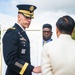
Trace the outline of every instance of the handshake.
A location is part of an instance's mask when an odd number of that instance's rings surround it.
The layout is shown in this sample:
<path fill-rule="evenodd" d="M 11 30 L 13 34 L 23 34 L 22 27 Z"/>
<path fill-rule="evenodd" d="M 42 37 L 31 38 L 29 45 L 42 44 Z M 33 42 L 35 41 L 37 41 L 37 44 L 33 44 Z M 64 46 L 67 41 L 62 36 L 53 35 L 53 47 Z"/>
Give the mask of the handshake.
<path fill-rule="evenodd" d="M 34 67 L 33 72 L 36 73 L 41 73 L 41 66 L 36 66 L 38 67 Z"/>

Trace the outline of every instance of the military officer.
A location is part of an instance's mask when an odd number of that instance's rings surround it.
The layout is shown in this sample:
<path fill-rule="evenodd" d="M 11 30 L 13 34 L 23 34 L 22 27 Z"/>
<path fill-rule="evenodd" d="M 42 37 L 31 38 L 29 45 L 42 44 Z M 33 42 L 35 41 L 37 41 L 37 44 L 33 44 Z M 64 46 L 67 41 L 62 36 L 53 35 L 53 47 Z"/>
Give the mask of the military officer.
<path fill-rule="evenodd" d="M 31 65 L 30 58 L 30 42 L 28 37 L 25 31 L 26 28 L 28 28 L 31 22 L 32 18 L 34 18 L 34 11 L 37 7 L 33 5 L 25 4 L 19 4 L 21 5 L 17 5 L 18 11 L 18 18 L 17 23 L 15 23 L 13 27 L 8 29 L 4 35 L 3 38 L 3 53 L 5 62 L 7 66 L 6 75 L 31 75 L 31 72 L 38 73 L 42 72 L 41 71 L 40 66 L 34 67 L 35 66 Z"/>

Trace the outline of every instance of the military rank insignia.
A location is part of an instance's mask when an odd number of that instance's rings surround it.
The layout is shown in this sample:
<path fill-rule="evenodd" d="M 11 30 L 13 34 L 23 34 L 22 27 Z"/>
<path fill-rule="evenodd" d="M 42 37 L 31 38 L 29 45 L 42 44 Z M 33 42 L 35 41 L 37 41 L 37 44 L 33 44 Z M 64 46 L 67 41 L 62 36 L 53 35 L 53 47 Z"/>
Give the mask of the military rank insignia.
<path fill-rule="evenodd" d="M 26 50 L 27 49 L 22 49 L 21 52 L 21 54 L 25 54 Z"/>
<path fill-rule="evenodd" d="M 11 27 L 13 28 L 8 28 L 14 30 L 17 28 Z"/>
<path fill-rule="evenodd" d="M 28 9 L 31 11 L 35 10 L 34 9 L 34 7 L 32 6 Z"/>

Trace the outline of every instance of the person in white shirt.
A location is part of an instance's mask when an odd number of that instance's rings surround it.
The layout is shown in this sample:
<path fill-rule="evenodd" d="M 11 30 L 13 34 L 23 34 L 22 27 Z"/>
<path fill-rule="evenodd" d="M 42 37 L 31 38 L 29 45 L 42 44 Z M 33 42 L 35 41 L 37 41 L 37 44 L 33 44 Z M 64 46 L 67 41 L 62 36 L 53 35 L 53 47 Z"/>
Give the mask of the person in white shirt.
<path fill-rule="evenodd" d="M 68 15 L 66 15 L 61 17 L 57 20 L 56 25 L 56 34 L 58 38 L 55 40 L 44 45 L 42 52 L 42 61 L 41 63 L 42 67 L 41 65 L 42 71 L 42 75 L 75 75 L 75 42 L 71 37 L 72 32 L 75 24 L 74 19 Z"/>

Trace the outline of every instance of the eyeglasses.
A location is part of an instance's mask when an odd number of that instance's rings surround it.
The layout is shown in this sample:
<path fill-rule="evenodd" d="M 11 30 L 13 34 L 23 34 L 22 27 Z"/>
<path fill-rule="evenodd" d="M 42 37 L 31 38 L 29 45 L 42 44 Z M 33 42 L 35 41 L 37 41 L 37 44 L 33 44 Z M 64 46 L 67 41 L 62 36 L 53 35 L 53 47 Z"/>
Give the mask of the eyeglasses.
<path fill-rule="evenodd" d="M 43 33 L 51 33 L 51 31 L 43 31 Z"/>

